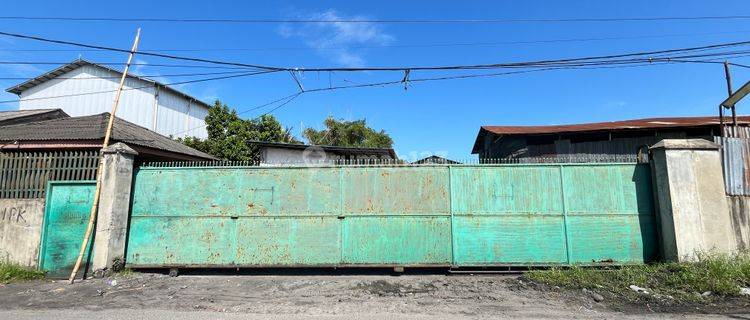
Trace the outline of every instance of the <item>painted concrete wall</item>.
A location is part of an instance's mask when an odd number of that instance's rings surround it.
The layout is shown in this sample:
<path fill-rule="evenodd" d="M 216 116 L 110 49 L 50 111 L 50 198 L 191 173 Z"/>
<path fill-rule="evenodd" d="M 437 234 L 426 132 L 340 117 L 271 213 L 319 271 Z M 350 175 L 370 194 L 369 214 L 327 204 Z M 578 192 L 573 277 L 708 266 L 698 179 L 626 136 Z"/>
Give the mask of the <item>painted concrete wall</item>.
<path fill-rule="evenodd" d="M 660 217 L 660 227 L 664 258 L 673 261 L 687 261 L 696 259 L 696 253 L 708 252 L 725 253 L 735 253 L 737 246 L 733 234 L 731 217 L 724 189 L 719 145 L 702 139 L 666 139 L 652 146 L 653 159 L 652 163 L 654 170 Z"/>
<path fill-rule="evenodd" d="M 157 89 L 153 83 L 135 78 L 127 78 L 116 116 L 166 136 L 173 135 L 177 137 L 190 136 L 207 137 L 206 127 L 199 127 L 205 124 L 204 119 L 209 108 L 202 103 L 190 100 L 169 90 L 162 88 Z M 120 73 L 93 66 L 86 65 L 61 75 L 58 79 L 52 79 L 22 92 L 19 110 L 56 108 L 60 108 L 71 116 L 92 115 L 110 111 L 119 82 Z M 81 93 L 93 93 L 97 94 L 75 95 Z"/>
<path fill-rule="evenodd" d="M 38 262 L 39 248 L 42 224 L 44 213 L 44 199 L 0 199 L 0 243 L 0 261 L 7 262 L 29 267 L 36 267 Z"/>
<path fill-rule="evenodd" d="M 134 167 L 134 157 L 138 153 L 123 143 L 117 143 L 102 150 L 103 156 L 103 173 L 101 183 L 101 195 L 99 204 L 94 247 L 93 266 L 94 272 L 105 272 L 116 271 L 124 265 L 124 258 L 126 247 L 126 239 L 130 200 L 130 193 Z"/>
<path fill-rule="evenodd" d="M 750 196 L 728 196 L 727 198 L 729 203 L 732 222 L 733 235 L 737 244 L 739 250 L 746 250 L 750 249 Z"/>

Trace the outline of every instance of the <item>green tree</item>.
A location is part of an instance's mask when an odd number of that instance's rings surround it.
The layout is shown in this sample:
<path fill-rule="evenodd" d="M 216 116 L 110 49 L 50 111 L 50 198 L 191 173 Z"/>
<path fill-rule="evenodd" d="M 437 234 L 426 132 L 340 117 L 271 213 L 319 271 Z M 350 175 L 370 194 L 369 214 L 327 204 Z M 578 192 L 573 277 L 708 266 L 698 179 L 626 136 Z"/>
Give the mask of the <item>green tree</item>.
<path fill-rule="evenodd" d="M 384 148 L 391 148 L 393 143 L 391 137 L 383 130 L 377 131 L 367 126 L 365 119 L 351 121 L 337 120 L 332 117 L 328 117 L 324 122 L 325 129 L 319 130 L 309 128 L 305 129 L 303 134 L 310 144 L 349 147 Z"/>
<path fill-rule="evenodd" d="M 300 143 L 291 133 L 291 128 L 284 128 L 278 120 L 272 115 L 266 115 L 250 120 L 240 118 L 234 110 L 217 100 L 214 105 L 210 108 L 205 121 L 207 125 L 208 138 L 202 139 L 193 137 L 179 138 L 177 140 L 188 146 L 207 153 L 221 159 L 235 161 L 259 161 L 259 149 L 251 143 L 254 141 Z"/>

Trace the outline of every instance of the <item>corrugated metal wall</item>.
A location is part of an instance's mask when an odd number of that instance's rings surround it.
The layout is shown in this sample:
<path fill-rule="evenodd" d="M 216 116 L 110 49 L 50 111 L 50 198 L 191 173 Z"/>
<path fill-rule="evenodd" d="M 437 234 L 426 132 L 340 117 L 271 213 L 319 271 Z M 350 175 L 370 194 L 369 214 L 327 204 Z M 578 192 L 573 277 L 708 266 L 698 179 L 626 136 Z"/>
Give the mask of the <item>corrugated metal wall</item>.
<path fill-rule="evenodd" d="M 746 196 L 750 195 L 750 139 L 738 138 L 714 137 L 714 141 L 722 146 L 722 163 L 724 171 L 724 178 L 726 193 L 729 195 Z"/>
<path fill-rule="evenodd" d="M 135 177 L 127 258 L 128 265 L 137 267 L 190 266 L 230 267 L 235 266 L 315 266 L 426 265 L 465 266 L 488 265 L 638 263 L 654 259 L 657 253 L 655 221 L 648 165 L 622 164 L 547 165 L 472 165 L 404 167 L 288 167 L 274 168 L 200 167 L 141 167 Z"/>
<path fill-rule="evenodd" d="M 190 103 L 187 99 L 163 88 L 159 90 L 158 106 L 155 96 L 156 88 L 148 82 L 133 78 L 127 78 L 116 116 L 165 135 L 183 136 L 188 135 L 204 138 L 208 135 L 204 127 L 184 132 L 203 125 L 207 109 L 202 104 L 195 102 Z M 104 69 L 86 65 L 62 75 L 65 79 L 53 79 L 22 92 L 20 110 L 36 109 L 60 108 L 72 116 L 80 116 L 98 114 L 110 111 L 120 79 L 110 78 L 119 74 Z M 80 93 L 100 92 L 96 94 L 80 95 Z M 153 117 L 156 109 L 157 117 Z M 188 114 L 189 103 L 191 106 Z"/>

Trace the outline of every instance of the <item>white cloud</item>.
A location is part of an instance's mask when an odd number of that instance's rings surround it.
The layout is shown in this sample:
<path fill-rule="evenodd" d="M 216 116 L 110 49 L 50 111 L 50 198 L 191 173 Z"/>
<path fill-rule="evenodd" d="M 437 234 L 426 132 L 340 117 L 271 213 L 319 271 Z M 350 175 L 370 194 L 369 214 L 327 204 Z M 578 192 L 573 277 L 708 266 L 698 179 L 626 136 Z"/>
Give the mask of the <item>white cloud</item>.
<path fill-rule="evenodd" d="M 628 106 L 628 102 L 624 101 L 609 101 L 605 103 L 605 106 L 609 108 L 623 108 L 627 106 Z"/>
<path fill-rule="evenodd" d="M 37 76 L 47 71 L 43 68 L 30 64 L 7 64 L 3 65 L 0 65 L 0 70 L 5 73 L 11 76 L 22 77 L 29 77 L 29 78 Z M 0 59 L 11 60 L 25 60 L 16 56 L 13 56 L 2 51 L 3 47 L 0 47 Z"/>
<path fill-rule="evenodd" d="M 0 36 L 0 42 L 8 44 L 15 44 L 15 41 L 9 37 L 4 36 Z"/>
<path fill-rule="evenodd" d="M 375 45 L 384 45 L 393 41 L 394 37 L 384 32 L 378 25 L 370 23 L 333 22 L 331 23 L 307 23 L 294 25 L 286 24 L 279 26 L 278 33 L 283 37 L 300 39 L 306 45 L 314 49 L 321 55 L 326 57 L 339 64 L 350 67 L 363 67 L 366 61 L 361 50 L 357 50 L 354 46 Z M 360 15 L 346 16 L 332 9 L 323 12 L 305 15 L 296 15 L 296 19 L 323 20 L 367 20 L 368 17 Z"/>
<path fill-rule="evenodd" d="M 153 68 L 149 68 L 148 64 L 149 64 L 146 60 L 135 58 L 129 72 L 129 74 L 137 76 L 144 76 L 150 79 L 163 84 L 167 84 L 172 83 L 170 79 L 164 76 L 160 76 L 158 72 L 153 71 Z M 170 87 L 179 88 L 185 85 L 175 85 Z"/>

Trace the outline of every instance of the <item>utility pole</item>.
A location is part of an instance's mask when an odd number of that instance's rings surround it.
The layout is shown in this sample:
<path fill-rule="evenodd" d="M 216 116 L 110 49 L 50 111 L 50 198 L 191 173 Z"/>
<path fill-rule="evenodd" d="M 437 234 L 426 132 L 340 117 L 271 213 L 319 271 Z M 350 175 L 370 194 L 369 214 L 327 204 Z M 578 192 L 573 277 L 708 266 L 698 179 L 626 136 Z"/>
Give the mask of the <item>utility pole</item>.
<path fill-rule="evenodd" d="M 731 79 L 731 75 L 728 61 L 725 61 L 723 65 L 724 65 L 725 75 L 727 86 L 728 96 L 732 96 L 733 92 Z M 732 118 L 732 137 L 736 137 L 736 128 L 737 122 L 736 113 L 736 109 L 733 104 L 731 108 Z M 721 130 L 723 131 L 723 117 L 723 113 L 722 106 L 720 106 L 720 115 L 721 119 L 720 122 Z M 723 133 L 722 131 L 722 137 Z"/>
<path fill-rule="evenodd" d="M 73 283 L 80 267 L 92 233 L 96 219 L 97 211 L 101 190 L 101 183 L 103 171 L 103 154 L 99 154 L 99 162 L 97 172 L 97 176 L 93 202 L 90 212 L 89 220 L 79 253 L 78 257 L 70 276 L 69 283 Z M 138 46 L 140 35 L 140 28 L 138 28 L 136 34 L 133 45 L 121 77 L 119 85 L 108 121 L 102 146 L 102 150 L 108 146 L 115 117 L 121 94 L 133 56 L 134 56 Z"/>

